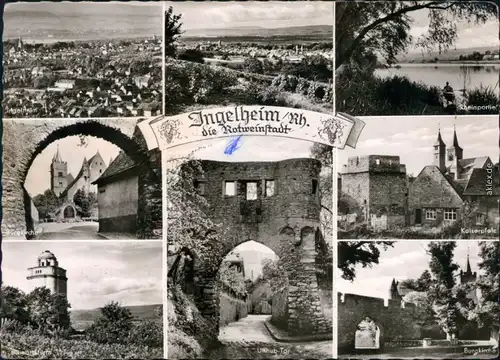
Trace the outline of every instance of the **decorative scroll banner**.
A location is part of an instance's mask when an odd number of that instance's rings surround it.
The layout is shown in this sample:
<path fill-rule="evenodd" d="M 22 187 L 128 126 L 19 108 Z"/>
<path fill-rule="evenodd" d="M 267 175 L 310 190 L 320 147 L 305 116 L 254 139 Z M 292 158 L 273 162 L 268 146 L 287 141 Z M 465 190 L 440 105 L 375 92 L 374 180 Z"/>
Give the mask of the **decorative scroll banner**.
<path fill-rule="evenodd" d="M 341 149 L 346 146 L 355 147 L 359 136 L 365 124 L 361 120 L 344 113 L 328 114 L 309 111 L 299 109 L 269 106 L 233 106 L 231 107 L 203 109 L 168 117 L 161 117 L 151 120 L 147 120 L 138 124 L 146 140 L 150 150 L 158 147 L 162 150 L 197 141 L 225 137 L 232 137 L 245 135 L 258 136 L 284 137 L 320 143 Z"/>

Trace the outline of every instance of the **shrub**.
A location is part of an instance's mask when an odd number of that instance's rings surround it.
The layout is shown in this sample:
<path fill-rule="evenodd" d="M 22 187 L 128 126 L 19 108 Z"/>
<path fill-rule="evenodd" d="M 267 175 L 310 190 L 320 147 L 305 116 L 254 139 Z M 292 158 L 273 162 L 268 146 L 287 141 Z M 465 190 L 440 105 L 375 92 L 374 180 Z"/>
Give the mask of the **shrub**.
<path fill-rule="evenodd" d="M 178 54 L 178 58 L 182 60 L 198 63 L 204 63 L 204 55 L 202 51 L 195 49 L 186 49 Z"/>
<path fill-rule="evenodd" d="M 500 106 L 500 99 L 497 92 L 491 87 L 484 87 L 481 85 L 480 87 L 472 90 L 467 91 L 465 97 L 465 105 L 471 107 L 469 111 L 476 114 L 489 114 L 494 113 L 499 108 L 492 108 Z"/>
<path fill-rule="evenodd" d="M 132 343 L 152 347 L 162 347 L 163 343 L 163 323 L 162 319 L 148 319 L 140 322 L 134 325 L 131 330 L 129 336 L 129 343 Z"/>
<path fill-rule="evenodd" d="M 91 326 L 86 332 L 87 337 L 88 339 L 96 342 L 105 344 L 120 343 L 125 343 L 129 338 L 129 333 L 132 328 L 132 316 L 130 310 L 120 306 L 117 302 L 112 302 L 104 306 L 101 310 L 101 315 Z"/>

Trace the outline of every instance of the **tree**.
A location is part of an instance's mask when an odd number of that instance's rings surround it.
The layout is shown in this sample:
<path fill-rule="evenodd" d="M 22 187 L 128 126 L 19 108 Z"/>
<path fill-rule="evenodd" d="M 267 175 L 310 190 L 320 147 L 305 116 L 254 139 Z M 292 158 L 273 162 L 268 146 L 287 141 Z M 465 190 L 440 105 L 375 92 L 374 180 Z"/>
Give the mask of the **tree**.
<path fill-rule="evenodd" d="M 359 264 L 364 268 L 373 266 L 371 264 L 378 264 L 381 249 L 385 251 L 388 247 L 392 247 L 394 242 L 392 241 L 343 241 L 338 243 L 338 267 L 342 273 L 342 278 L 346 280 L 353 281 L 356 275 L 355 267 Z"/>
<path fill-rule="evenodd" d="M 34 203 L 39 212 L 39 218 L 45 218 L 49 217 L 55 213 L 58 207 L 62 205 L 61 201 L 51 189 L 47 189 L 43 194 L 40 194 L 34 197 L 33 200 Z"/>
<path fill-rule="evenodd" d="M 429 51 L 437 47 L 439 53 L 446 50 L 457 40 L 457 29 L 454 21 L 461 20 L 482 24 L 487 20 L 497 18 L 497 9 L 493 0 L 478 2 L 458 2 L 441 0 L 439 1 L 354 2 L 344 2 L 336 3 L 336 17 L 335 21 L 336 37 L 336 69 L 343 65 L 356 60 L 360 55 L 379 54 L 389 64 L 396 62 L 396 56 L 406 50 L 413 41 L 410 31 L 412 22 L 411 13 L 427 8 L 429 21 L 427 33 L 416 39 L 416 44 L 420 47 Z"/>
<path fill-rule="evenodd" d="M 29 313 L 27 310 L 27 303 L 26 294 L 19 289 L 11 286 L 2 286 L 0 292 L 0 319 L 11 319 L 16 320 L 23 324 L 27 324 L 30 319 Z"/>
<path fill-rule="evenodd" d="M 433 283 L 432 275 L 431 274 L 428 270 L 424 270 L 418 279 L 409 279 L 401 281 L 401 286 L 402 286 L 410 290 L 412 290 L 418 292 L 428 292 L 431 287 Z"/>
<path fill-rule="evenodd" d="M 244 71 L 250 73 L 262 74 L 264 70 L 262 62 L 257 58 L 255 57 L 249 57 L 244 60 L 243 67 Z"/>
<path fill-rule="evenodd" d="M 204 63 L 204 53 L 201 51 L 197 49 L 187 49 L 178 54 L 178 58 L 182 60 L 194 62 L 199 63 Z"/>
<path fill-rule="evenodd" d="M 481 292 L 480 300 L 471 310 L 469 314 L 470 319 L 476 321 L 479 327 L 490 327 L 492 338 L 496 339 L 497 345 L 499 341 L 500 313 L 500 260 L 500 241 L 491 242 L 483 241 L 479 242 L 481 262 L 479 263 L 479 267 L 484 273 L 476 283 Z"/>
<path fill-rule="evenodd" d="M 285 270 L 280 260 L 263 259 L 261 262 L 262 268 L 262 279 L 269 282 L 271 288 L 272 294 L 280 291 L 288 285 L 288 278 Z"/>
<path fill-rule="evenodd" d="M 236 293 L 242 295 L 246 295 L 246 284 L 242 272 L 239 271 L 238 267 L 234 266 L 229 262 L 223 261 L 220 268 L 219 273 L 219 281 L 225 286 L 231 289 Z"/>
<path fill-rule="evenodd" d="M 461 317 L 459 309 L 459 302 L 454 291 L 455 282 L 454 273 L 459 267 L 453 260 L 453 254 L 457 242 L 449 241 L 447 242 L 430 242 L 427 251 L 431 258 L 429 264 L 430 269 L 433 275 L 435 281 L 429 290 L 428 294 L 432 302 L 432 306 L 435 314 L 436 320 L 446 334 L 449 340 L 458 333 Z"/>
<path fill-rule="evenodd" d="M 182 24 L 180 21 L 182 16 L 173 13 L 173 9 L 171 5 L 165 12 L 164 37 L 165 54 L 168 56 L 174 56 L 176 49 L 176 43 L 181 34 L 183 33 L 181 29 Z"/>
<path fill-rule="evenodd" d="M 100 343 L 126 343 L 129 337 L 129 334 L 133 326 L 133 317 L 129 309 L 121 306 L 116 302 L 110 302 L 101 308 L 101 314 L 86 332 L 87 335 L 90 340 Z"/>
<path fill-rule="evenodd" d="M 27 308 L 30 315 L 30 321 L 33 326 L 38 329 L 41 333 L 48 334 L 59 329 L 70 329 L 70 317 L 69 308 L 71 307 L 66 298 L 63 294 L 53 294 L 47 287 L 38 287 L 26 296 Z"/>

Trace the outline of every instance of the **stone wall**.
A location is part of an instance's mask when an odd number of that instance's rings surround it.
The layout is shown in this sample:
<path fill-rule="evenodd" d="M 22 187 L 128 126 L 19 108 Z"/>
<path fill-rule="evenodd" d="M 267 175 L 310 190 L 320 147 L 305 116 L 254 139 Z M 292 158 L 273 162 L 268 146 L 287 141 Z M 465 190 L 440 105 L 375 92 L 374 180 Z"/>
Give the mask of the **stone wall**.
<path fill-rule="evenodd" d="M 404 226 L 406 221 L 407 197 L 407 185 L 405 165 L 400 164 L 399 156 L 370 155 L 361 157 L 352 157 L 348 159 L 348 164 L 344 167 L 344 171 L 341 175 L 341 199 L 349 199 L 355 203 L 349 205 L 348 213 L 358 212 L 359 217 L 359 221 L 366 221 L 370 224 L 372 219 L 381 218 L 387 219 L 387 222 L 384 221 L 384 227 L 389 228 Z"/>
<path fill-rule="evenodd" d="M 288 306 L 287 302 L 288 296 L 288 289 L 284 288 L 282 291 L 274 293 L 272 297 L 271 322 L 275 325 L 280 328 L 286 329 L 288 326 Z"/>
<path fill-rule="evenodd" d="M 248 315 L 246 299 L 236 297 L 232 295 L 225 292 L 220 292 L 219 295 L 220 310 L 219 317 L 219 326 L 221 327 L 226 325 L 232 322 L 240 320 Z"/>
<path fill-rule="evenodd" d="M 82 135 L 94 136 L 110 142 L 121 148 L 137 163 L 143 167 L 139 181 L 139 197 L 150 203 L 146 206 L 139 206 L 139 216 L 142 220 L 138 229 L 148 237 L 161 222 L 161 173 L 159 164 L 151 161 L 151 155 L 143 145 L 144 141 L 140 132 L 136 127 L 138 119 L 81 119 L 29 120 L 3 120 L 3 155 L 2 184 L 3 188 L 2 201 L 2 229 L 4 237 L 12 234 L 27 233 L 21 238 L 29 238 L 33 236 L 34 222 L 30 215 L 28 203 L 29 196 L 24 196 L 24 183 L 29 169 L 36 156 L 42 152 L 50 143 L 69 136 Z M 28 194 L 34 196 L 37 194 Z"/>
<path fill-rule="evenodd" d="M 351 294 L 344 294 L 338 293 L 338 343 L 339 353 L 351 352 L 354 348 L 355 334 L 358 324 L 367 316 L 374 320 L 381 330 L 381 347 L 384 342 L 402 340 L 417 340 L 422 338 L 422 330 L 421 326 L 417 324 L 417 320 L 422 317 L 422 310 L 413 304 L 400 301 L 388 300 L 386 306 L 384 299 Z"/>
<path fill-rule="evenodd" d="M 217 259 L 209 259 L 216 264 L 220 264 L 224 256 L 241 243 L 252 240 L 264 244 L 276 253 L 283 263 L 289 281 L 288 298 L 288 328 L 291 333 L 310 333 L 314 334 L 331 332 L 331 320 L 325 319 L 322 313 L 314 262 L 316 257 L 315 240 L 315 232 L 320 228 L 320 201 L 318 185 L 321 166 L 319 161 L 312 159 L 292 159 L 276 162 L 256 162 L 234 163 L 210 161 L 200 161 L 203 172 L 196 175 L 196 183 L 203 183 L 204 193 L 209 206 L 206 210 L 213 222 L 220 224 L 224 232 L 220 237 L 222 242 L 216 245 L 221 249 Z M 214 287 L 216 277 L 213 270 L 207 270 L 208 265 L 202 263 L 195 266 L 201 292 L 198 299 L 199 309 L 216 324 L 218 317 L 219 308 Z M 247 199 L 245 189 L 247 182 L 255 182 L 257 186 L 257 199 Z M 225 192 L 225 181 L 235 182 L 235 194 L 231 196 Z M 266 193 L 266 186 L 272 180 L 274 184 L 274 194 Z"/>

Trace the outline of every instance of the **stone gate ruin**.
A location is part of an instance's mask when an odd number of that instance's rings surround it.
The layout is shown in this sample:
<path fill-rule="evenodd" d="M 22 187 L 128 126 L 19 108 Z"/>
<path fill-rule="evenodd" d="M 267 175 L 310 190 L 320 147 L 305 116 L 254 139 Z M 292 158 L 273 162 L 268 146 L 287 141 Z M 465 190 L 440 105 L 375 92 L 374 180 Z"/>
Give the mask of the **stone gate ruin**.
<path fill-rule="evenodd" d="M 31 200 L 23 186 L 29 169 L 37 155 L 41 153 L 50 143 L 69 136 L 84 135 L 96 137 L 110 142 L 122 149 L 134 162 L 143 168 L 139 180 L 138 227 L 138 237 L 143 238 L 156 237 L 155 232 L 161 231 L 162 218 L 161 213 L 161 188 L 160 155 L 158 150 L 148 151 L 142 134 L 136 126 L 138 119 L 92 119 L 8 120 L 3 120 L 3 160 L 2 185 L 3 189 L 2 200 L 2 231 L 3 237 L 12 237 L 12 234 L 24 234 L 29 239 L 34 237 L 34 221 L 30 212 Z"/>
<path fill-rule="evenodd" d="M 317 275 L 317 254 L 318 242 L 323 241 L 320 232 L 320 202 L 319 181 L 321 164 L 318 160 L 304 158 L 286 160 L 275 162 L 223 162 L 203 160 L 195 163 L 203 170 L 194 176 L 194 186 L 199 195 L 204 196 L 209 205 L 206 212 L 213 222 L 221 225 L 220 243 L 216 244 L 221 250 L 208 261 L 200 259 L 194 263 L 193 279 L 195 287 L 199 289 L 195 301 L 202 314 L 209 319 L 215 328 L 214 334 L 218 334 L 219 298 L 217 291 L 217 271 L 224 257 L 238 245 L 251 240 L 261 243 L 273 250 L 283 264 L 288 278 L 288 289 L 285 296 L 286 302 L 279 311 L 272 312 L 281 314 L 290 335 L 307 335 L 332 334 L 332 317 L 323 310 L 325 304 L 321 298 Z M 216 263 L 215 267 L 207 262 Z M 183 165 L 189 166 L 190 162 Z"/>

